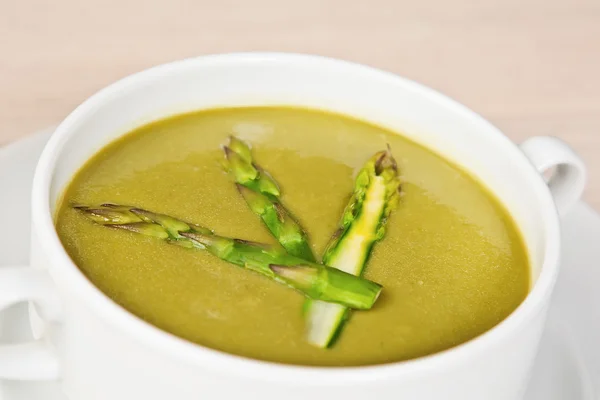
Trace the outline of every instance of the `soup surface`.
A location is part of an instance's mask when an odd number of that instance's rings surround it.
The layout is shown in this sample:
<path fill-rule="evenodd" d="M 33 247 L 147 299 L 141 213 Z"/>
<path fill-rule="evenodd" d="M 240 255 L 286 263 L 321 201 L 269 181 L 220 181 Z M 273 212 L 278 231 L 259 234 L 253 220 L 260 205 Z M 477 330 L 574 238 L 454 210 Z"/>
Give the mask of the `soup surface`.
<path fill-rule="evenodd" d="M 437 352 L 470 340 L 502 321 L 522 302 L 528 292 L 530 274 L 526 252 L 518 230 L 507 212 L 477 181 L 445 159 L 399 135 L 358 120 L 319 111 L 280 107 L 257 107 L 208 110 L 169 118 L 140 128 L 104 148 L 81 169 L 67 189 L 56 216 L 57 231 L 67 252 L 87 277 L 109 297 L 139 317 L 175 335 L 209 347 L 244 356 L 285 363 L 328 366 L 377 364 L 409 359 Z M 321 254 L 336 227 L 353 187 L 354 174 L 371 155 L 389 144 L 401 170 L 403 194 L 398 207 L 389 220 L 386 237 L 375 246 L 364 276 L 385 286 L 381 298 L 371 311 L 354 312 L 334 348 L 325 350 L 307 345 L 302 313 L 303 295 L 252 272 L 231 265 L 203 251 L 181 248 L 150 237 L 93 224 L 69 206 L 74 203 L 97 204 L 108 202 L 133 205 L 210 227 L 220 235 L 271 243 L 276 243 L 258 217 L 247 206 L 223 168 L 223 154 L 221 147 L 232 134 L 252 144 L 256 162 L 271 173 L 281 186 L 283 202 L 308 232 L 315 254 Z"/>

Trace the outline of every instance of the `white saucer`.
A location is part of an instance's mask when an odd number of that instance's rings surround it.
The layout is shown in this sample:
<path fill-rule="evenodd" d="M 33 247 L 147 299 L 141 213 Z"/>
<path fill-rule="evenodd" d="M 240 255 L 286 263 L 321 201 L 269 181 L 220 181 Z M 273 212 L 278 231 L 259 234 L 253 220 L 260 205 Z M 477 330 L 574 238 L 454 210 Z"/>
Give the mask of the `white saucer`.
<path fill-rule="evenodd" d="M 600 237 L 600 216 L 582 202 L 565 219 L 563 225 L 563 237 L 564 243 L 563 266 L 550 312 L 548 323 L 525 400 L 598 400 L 593 393 L 600 393 L 600 291 L 597 287 L 600 283 L 600 247 L 597 242 Z M 29 216 L 30 189 L 34 168 L 38 157 L 50 133 L 46 131 L 23 140 L 0 150 L 0 223 L 5 229 L 0 230 L 0 265 L 25 265 L 28 259 L 30 214 Z M 55 383 L 3 382 L 0 388 L 0 400 L 67 400 Z M 30 335 L 26 305 L 20 305 L 4 312 L 2 343 L 28 340 Z"/>

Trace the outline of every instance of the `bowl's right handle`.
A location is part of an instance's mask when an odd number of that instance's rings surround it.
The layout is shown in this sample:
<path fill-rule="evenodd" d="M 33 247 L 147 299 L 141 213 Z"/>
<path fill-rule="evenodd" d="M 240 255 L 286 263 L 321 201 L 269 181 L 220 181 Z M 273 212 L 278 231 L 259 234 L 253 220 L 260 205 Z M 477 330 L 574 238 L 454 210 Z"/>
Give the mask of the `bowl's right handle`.
<path fill-rule="evenodd" d="M 521 149 L 538 171 L 542 174 L 554 168 L 554 172 L 550 177 L 547 183 L 553 196 L 557 208 L 560 215 L 564 215 L 582 196 L 586 181 L 586 169 L 582 160 L 566 143 L 559 139 L 554 137 L 540 136 L 542 137 L 532 137 L 521 144 Z"/>
<path fill-rule="evenodd" d="M 25 267 L 0 267 L 0 311 L 12 305 L 26 301 L 31 301 L 36 304 L 41 314 L 49 321 L 58 321 L 61 312 L 60 304 L 50 277 L 46 271 Z M 23 380 L 54 380 L 59 378 L 59 364 L 56 356 L 44 339 L 40 339 L 32 342 L 7 345 L 8 344 L 0 344 L 0 379 Z"/>

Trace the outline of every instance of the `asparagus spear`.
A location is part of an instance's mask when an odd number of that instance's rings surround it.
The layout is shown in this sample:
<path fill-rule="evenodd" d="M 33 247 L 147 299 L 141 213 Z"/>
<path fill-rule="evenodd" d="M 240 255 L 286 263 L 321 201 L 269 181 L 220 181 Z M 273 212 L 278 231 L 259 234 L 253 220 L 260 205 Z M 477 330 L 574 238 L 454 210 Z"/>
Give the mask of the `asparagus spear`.
<path fill-rule="evenodd" d="M 185 247 L 206 250 L 221 259 L 261 274 L 301 292 L 310 298 L 340 304 L 355 309 L 370 309 L 377 299 L 382 289 L 379 284 L 357 277 L 339 270 L 303 260 L 288 254 L 277 246 L 272 246 L 218 236 L 208 229 L 197 225 L 186 223 L 167 215 L 155 213 L 134 207 L 111 204 L 103 204 L 99 206 L 73 206 L 79 211 L 96 223 L 157 238 Z"/>
<path fill-rule="evenodd" d="M 315 258 L 310 246 L 305 232 L 295 219 L 280 202 L 280 189 L 272 177 L 253 162 L 251 151 L 249 146 L 238 138 L 232 136 L 228 146 L 223 147 L 229 166 L 229 170 L 236 182 L 237 188 L 253 212 L 260 216 L 264 223 L 273 235 L 290 255 L 309 261 L 314 262 Z"/>
<path fill-rule="evenodd" d="M 342 216 L 339 229 L 330 241 L 323 258 L 323 264 L 357 276 L 361 276 L 373 245 L 384 237 L 386 223 L 391 212 L 397 205 L 400 187 L 396 162 L 389 150 L 376 153 L 363 167 L 356 178 L 353 194 Z M 349 316 L 349 309 L 342 305 L 319 301 L 308 300 L 305 306 L 308 328 L 308 341 L 317 347 L 326 348 L 331 346 L 339 334 L 345 321 Z"/>

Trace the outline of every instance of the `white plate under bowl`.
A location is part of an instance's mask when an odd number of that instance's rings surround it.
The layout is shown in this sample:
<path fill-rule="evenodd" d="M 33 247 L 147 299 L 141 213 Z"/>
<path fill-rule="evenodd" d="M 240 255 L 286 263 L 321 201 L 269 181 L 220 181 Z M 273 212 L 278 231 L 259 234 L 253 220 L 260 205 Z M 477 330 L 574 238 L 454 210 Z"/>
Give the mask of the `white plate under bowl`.
<path fill-rule="evenodd" d="M 600 216 L 584 203 L 580 203 L 563 220 L 563 265 L 550 311 L 548 321 L 525 400 L 598 400 L 594 393 L 600 393 L 600 291 L 597 287 L 600 283 L 600 245 Z M 0 241 L 2 248 L 0 255 L 0 266 L 11 265 L 24 265 L 28 262 L 30 219 L 29 206 L 33 173 L 38 157 L 51 132 L 48 130 L 25 139 L 0 150 L 0 223 L 5 229 L 0 229 Z M 0 400 L 67 400 L 56 383 L 6 382 L 0 383 Z M 19 305 L 3 313 L 4 322 L 0 337 L 3 343 L 29 340 L 30 334 L 26 305 Z"/>

